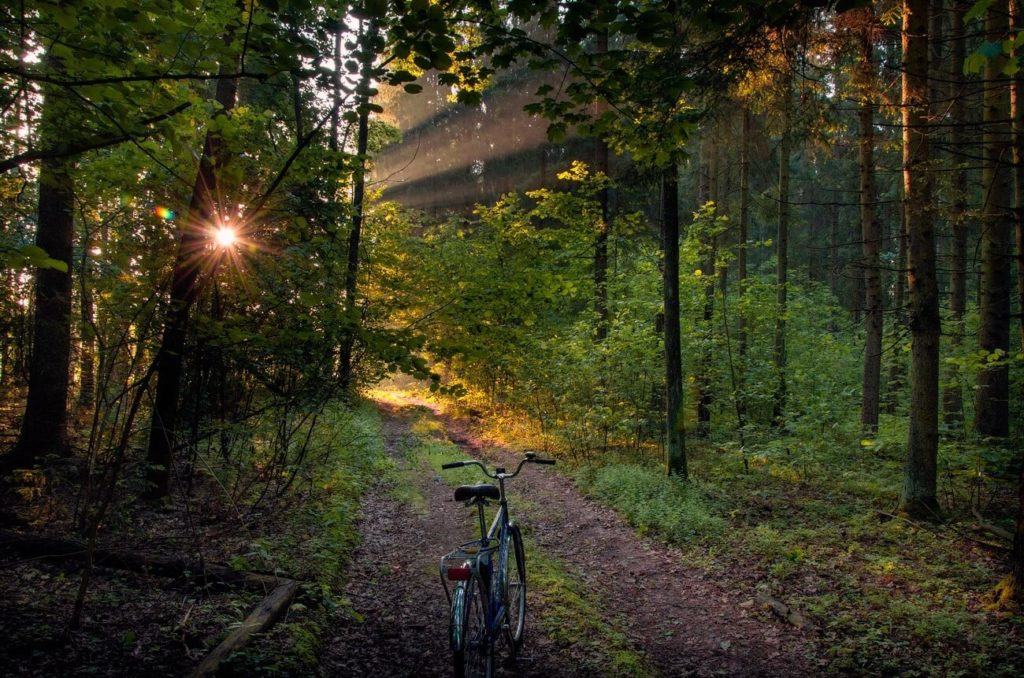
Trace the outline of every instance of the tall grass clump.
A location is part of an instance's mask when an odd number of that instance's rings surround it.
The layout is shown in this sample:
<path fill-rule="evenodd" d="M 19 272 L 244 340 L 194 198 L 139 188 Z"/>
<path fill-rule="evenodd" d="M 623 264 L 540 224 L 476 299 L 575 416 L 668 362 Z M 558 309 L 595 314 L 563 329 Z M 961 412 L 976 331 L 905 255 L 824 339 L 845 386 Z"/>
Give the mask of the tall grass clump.
<path fill-rule="evenodd" d="M 684 482 L 678 478 L 664 476 L 657 469 L 634 464 L 611 464 L 599 468 L 587 467 L 580 472 L 579 485 L 587 493 L 620 512 L 635 527 L 642 533 L 656 535 L 672 543 L 685 544 L 710 538 L 724 531 L 725 521 L 714 513 L 699 487 Z"/>

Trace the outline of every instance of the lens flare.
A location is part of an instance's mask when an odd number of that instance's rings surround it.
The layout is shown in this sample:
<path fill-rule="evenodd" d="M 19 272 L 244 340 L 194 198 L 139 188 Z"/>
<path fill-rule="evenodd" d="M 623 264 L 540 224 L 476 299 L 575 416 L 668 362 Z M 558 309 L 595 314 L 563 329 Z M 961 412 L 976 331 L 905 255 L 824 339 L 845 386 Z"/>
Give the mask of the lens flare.
<path fill-rule="evenodd" d="M 154 213 L 158 218 L 169 221 L 174 219 L 175 215 L 173 211 L 166 207 L 162 206 L 158 206 L 154 209 Z"/>
<path fill-rule="evenodd" d="M 221 226 L 214 232 L 214 239 L 218 246 L 224 248 L 230 247 L 237 241 L 237 235 L 235 229 L 227 226 Z"/>

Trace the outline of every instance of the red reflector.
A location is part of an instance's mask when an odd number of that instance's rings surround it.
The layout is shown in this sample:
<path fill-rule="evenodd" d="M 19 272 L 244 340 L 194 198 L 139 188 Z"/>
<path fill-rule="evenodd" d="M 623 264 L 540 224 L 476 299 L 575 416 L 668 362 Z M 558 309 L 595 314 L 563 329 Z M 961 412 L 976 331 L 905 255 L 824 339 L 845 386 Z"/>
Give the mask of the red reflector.
<path fill-rule="evenodd" d="M 471 569 L 467 564 L 462 566 L 458 566 L 448 567 L 446 572 L 448 580 L 457 581 L 467 581 L 470 579 Z"/>

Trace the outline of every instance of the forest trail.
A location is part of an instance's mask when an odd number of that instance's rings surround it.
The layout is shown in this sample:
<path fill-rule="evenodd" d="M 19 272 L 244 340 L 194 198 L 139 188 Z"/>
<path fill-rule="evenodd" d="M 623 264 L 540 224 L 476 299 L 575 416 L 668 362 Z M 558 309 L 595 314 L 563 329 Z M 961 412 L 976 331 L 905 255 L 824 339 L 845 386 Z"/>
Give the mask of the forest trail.
<path fill-rule="evenodd" d="M 701 571 L 685 564 L 679 551 L 641 537 L 618 514 L 581 495 L 569 478 L 545 467 L 530 467 L 509 486 L 513 516 L 524 526 L 528 544 L 545 558 L 553 558 L 600 608 L 590 614 L 609 620 L 624 644 L 640 658 L 643 671 L 655 675 L 802 675 L 814 673 L 810 644 L 801 632 L 757 610 L 747 594 L 711 580 Z M 439 556 L 471 535 L 469 515 L 451 499 L 451 489 L 424 461 L 406 455 L 416 439 L 410 429 L 410 414 L 423 415 L 423 407 L 405 408 L 382 405 L 386 448 L 424 499 L 419 507 L 395 499 L 393 486 L 383 481 L 365 499 L 361 524 L 362 543 L 354 555 L 346 591 L 356 613 L 343 621 L 328 644 L 324 675 L 451 675 L 446 637 L 447 611 L 436 568 Z M 546 608 L 559 602 L 537 590 L 527 556 L 529 590 L 527 640 L 513 675 L 542 676 L 622 674 L 625 670 L 593 662 L 593 647 L 582 648 L 543 632 Z M 468 456 L 510 466 L 518 453 L 485 443 L 472 434 L 469 423 L 433 410 L 428 414 Z"/>

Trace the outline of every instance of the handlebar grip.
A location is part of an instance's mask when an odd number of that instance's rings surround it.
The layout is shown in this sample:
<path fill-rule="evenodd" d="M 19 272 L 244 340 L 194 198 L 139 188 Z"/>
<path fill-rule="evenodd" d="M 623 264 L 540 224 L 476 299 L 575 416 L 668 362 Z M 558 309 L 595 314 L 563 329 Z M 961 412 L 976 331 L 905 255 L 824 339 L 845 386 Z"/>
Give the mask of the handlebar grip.
<path fill-rule="evenodd" d="M 443 464 L 441 468 L 444 470 L 452 469 L 461 467 L 465 465 L 465 461 L 457 461 L 455 462 L 451 462 Z"/>
<path fill-rule="evenodd" d="M 531 461 L 534 463 L 548 465 L 555 465 L 557 460 L 551 459 L 542 459 L 538 458 Z"/>

